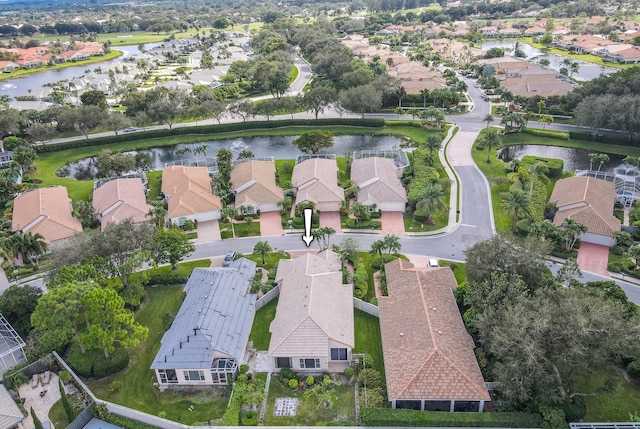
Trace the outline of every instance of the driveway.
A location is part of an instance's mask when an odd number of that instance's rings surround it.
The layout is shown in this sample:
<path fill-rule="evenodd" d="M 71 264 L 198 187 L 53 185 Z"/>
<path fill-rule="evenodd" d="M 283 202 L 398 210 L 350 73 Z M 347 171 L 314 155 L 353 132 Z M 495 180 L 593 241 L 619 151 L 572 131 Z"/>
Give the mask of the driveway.
<path fill-rule="evenodd" d="M 578 251 L 577 261 L 579 268 L 583 271 L 599 274 L 610 278 L 607 268 L 609 250 L 608 246 L 582 242 Z"/>
<path fill-rule="evenodd" d="M 218 220 L 213 220 L 209 221 L 199 222 L 197 228 L 197 236 L 196 243 L 203 243 L 212 241 L 221 240 L 221 238 Z"/>
<path fill-rule="evenodd" d="M 320 227 L 330 227 L 334 229 L 338 233 L 342 233 L 340 217 L 340 213 L 336 211 L 337 212 L 320 212 Z"/>
<path fill-rule="evenodd" d="M 261 236 L 268 236 L 283 235 L 284 233 L 281 222 L 281 217 L 279 211 L 275 211 L 271 212 L 261 212 L 259 222 L 260 220 L 260 230 Z"/>
<path fill-rule="evenodd" d="M 403 215 L 401 212 L 383 211 L 380 218 L 381 224 L 381 234 L 386 235 L 405 236 L 405 230 L 404 226 Z"/>

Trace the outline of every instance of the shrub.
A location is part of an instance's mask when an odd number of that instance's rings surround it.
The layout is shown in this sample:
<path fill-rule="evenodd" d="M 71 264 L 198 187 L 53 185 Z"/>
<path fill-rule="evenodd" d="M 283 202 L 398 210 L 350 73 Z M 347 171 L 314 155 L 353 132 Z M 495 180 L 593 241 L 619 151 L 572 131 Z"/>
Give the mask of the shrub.
<path fill-rule="evenodd" d="M 607 270 L 611 272 L 622 272 L 625 270 L 620 262 L 610 262 L 609 264 L 608 262 Z"/>
<path fill-rule="evenodd" d="M 380 372 L 372 368 L 366 368 L 359 371 L 357 381 L 360 386 L 364 386 L 366 384 L 367 388 L 372 387 L 380 387 L 382 384 L 382 378 Z"/>
<path fill-rule="evenodd" d="M 61 397 L 61 401 L 66 415 L 69 422 L 71 422 L 75 419 L 76 415 L 75 410 L 69 401 L 69 399 L 65 391 L 62 383 L 59 378 L 58 386 Z"/>
<path fill-rule="evenodd" d="M 102 350 L 88 350 L 85 354 L 81 353 L 79 346 L 75 344 L 71 346 L 68 357 L 68 363 L 78 374 L 84 377 L 96 377 L 101 378 L 119 371 L 125 368 L 129 361 L 129 354 L 124 348 L 118 348 L 113 351 L 108 359 L 106 359 Z"/>
<path fill-rule="evenodd" d="M 242 413 L 241 418 L 241 422 L 242 426 L 257 426 L 258 422 L 258 415 L 256 411 L 251 410 L 246 412 Z"/>
<path fill-rule="evenodd" d="M 354 373 L 354 369 L 350 367 L 346 368 L 345 368 L 344 372 L 345 376 L 347 376 L 349 378 L 353 377 Z"/>
<path fill-rule="evenodd" d="M 518 221 L 516 225 L 517 229 L 521 234 L 526 236 L 530 233 L 530 229 L 531 221 L 528 219 L 523 219 L 519 221 Z"/>
<path fill-rule="evenodd" d="M 382 269 L 385 264 L 394 260 L 397 259 L 397 255 L 383 255 L 382 259 L 378 256 L 374 257 L 372 260 L 371 264 L 372 268 L 378 270 Z"/>
<path fill-rule="evenodd" d="M 187 282 L 188 276 L 184 274 L 172 273 L 166 273 L 162 274 L 152 274 L 146 283 L 148 285 L 164 285 L 183 284 Z"/>
<path fill-rule="evenodd" d="M 294 388 L 298 387 L 298 380 L 294 378 L 290 378 L 288 382 L 288 386 L 292 389 L 296 389 Z"/>
<path fill-rule="evenodd" d="M 568 422 L 577 422 L 581 420 L 586 414 L 586 406 L 584 402 L 584 397 L 580 396 L 575 396 L 570 404 L 563 404 L 559 407 L 564 411 L 566 420 Z"/>
<path fill-rule="evenodd" d="M 246 374 L 250 368 L 249 365 L 245 364 L 241 364 L 239 368 L 239 373 L 242 374 Z"/>
<path fill-rule="evenodd" d="M 554 138 L 554 139 L 567 140 L 569 139 L 569 133 L 561 131 L 551 130 L 545 130 L 534 128 L 523 128 L 521 131 L 522 133 L 541 137 Z"/>
<path fill-rule="evenodd" d="M 118 380 L 116 380 L 109 384 L 109 392 L 112 393 L 116 393 L 120 391 L 123 385 L 122 381 Z"/>
<path fill-rule="evenodd" d="M 315 383 L 314 377 L 310 375 L 306 378 L 305 382 L 307 386 L 313 386 Z"/>
<path fill-rule="evenodd" d="M 281 379 L 286 380 L 293 378 L 295 378 L 295 375 L 292 369 L 290 368 L 282 368 L 280 371 L 280 375 Z"/>
<path fill-rule="evenodd" d="M 633 361 L 627 366 L 627 371 L 630 377 L 637 381 L 640 381 L 640 359 L 637 359 Z"/>
<path fill-rule="evenodd" d="M 165 331 L 167 331 L 171 326 L 175 318 L 175 314 L 173 313 L 165 313 L 162 318 L 162 324 Z"/>
<path fill-rule="evenodd" d="M 535 164 L 540 163 L 549 169 L 548 177 L 553 178 L 560 178 L 563 171 L 564 166 L 564 162 L 562 159 L 554 158 L 548 158 L 536 156 L 528 155 L 522 158 L 520 166 L 525 168 Z"/>
<path fill-rule="evenodd" d="M 60 380 L 65 383 L 70 381 L 72 380 L 72 376 L 71 375 L 68 371 L 64 370 L 62 371 L 60 371 L 58 375 Z"/>
<path fill-rule="evenodd" d="M 30 408 L 30 413 L 33 421 L 34 427 L 36 429 L 43 429 L 43 427 L 42 423 L 34 411 L 33 408 Z"/>
<path fill-rule="evenodd" d="M 624 249 L 620 246 L 618 246 L 616 245 L 610 249 L 610 253 L 614 255 L 620 256 L 621 255 L 624 253 Z"/>
<path fill-rule="evenodd" d="M 378 301 L 377 297 L 373 297 L 370 301 L 370 304 L 377 306 L 378 306 Z"/>
<path fill-rule="evenodd" d="M 18 390 L 19 386 L 23 384 L 28 382 L 29 378 L 18 370 L 14 370 L 14 371 L 4 375 L 4 384 L 10 389 Z"/>
<path fill-rule="evenodd" d="M 542 429 L 566 429 L 567 425 L 565 419 L 565 414 L 563 410 L 558 408 L 548 407 L 540 407 L 540 412 L 543 418 Z"/>
<path fill-rule="evenodd" d="M 69 350 L 68 359 L 68 363 L 75 372 L 80 375 L 84 377 L 92 377 L 93 373 L 93 369 L 95 353 L 92 351 L 88 351 L 84 354 L 82 354 L 78 345 L 74 343 Z"/>

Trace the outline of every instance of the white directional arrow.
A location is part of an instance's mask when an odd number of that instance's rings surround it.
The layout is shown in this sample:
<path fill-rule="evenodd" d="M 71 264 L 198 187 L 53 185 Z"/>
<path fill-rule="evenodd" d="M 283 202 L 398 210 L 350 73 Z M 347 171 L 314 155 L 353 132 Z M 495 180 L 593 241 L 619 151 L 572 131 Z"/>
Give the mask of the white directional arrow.
<path fill-rule="evenodd" d="M 312 215 L 313 211 L 311 208 L 305 208 L 303 213 L 304 215 L 304 229 L 305 231 L 302 239 L 305 243 L 307 247 L 309 247 L 314 238 L 311 234 L 312 219 Z"/>

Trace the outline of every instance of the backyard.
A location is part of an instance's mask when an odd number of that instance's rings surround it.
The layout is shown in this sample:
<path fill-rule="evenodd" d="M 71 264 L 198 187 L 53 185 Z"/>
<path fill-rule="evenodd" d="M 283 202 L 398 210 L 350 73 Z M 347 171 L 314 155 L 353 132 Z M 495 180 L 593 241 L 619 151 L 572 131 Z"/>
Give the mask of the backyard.
<path fill-rule="evenodd" d="M 630 416 L 636 413 L 640 413 L 640 386 L 636 383 L 626 380 L 623 376 L 620 369 L 613 366 L 609 366 L 600 370 L 581 381 L 580 386 L 587 393 L 584 397 L 587 411 L 584 420 L 588 422 L 629 421 Z"/>
<path fill-rule="evenodd" d="M 153 385 L 156 381 L 154 372 L 149 369 L 160 346 L 160 341 L 164 333 L 163 322 L 163 315 L 169 313 L 175 314 L 180 307 L 184 293 L 181 286 L 154 286 L 146 289 L 146 300 L 136 315 L 136 321 L 149 328 L 149 334 L 146 340 L 130 350 L 131 362 L 125 370 L 117 374 L 101 379 L 88 379 L 89 388 L 100 398 L 155 415 L 159 415 L 186 424 L 202 424 L 221 417 L 224 412 L 229 398 L 230 388 L 224 387 L 193 391 L 185 390 L 168 390 L 162 393 Z M 122 381 L 122 387 L 114 392 L 112 386 L 113 381 Z"/>

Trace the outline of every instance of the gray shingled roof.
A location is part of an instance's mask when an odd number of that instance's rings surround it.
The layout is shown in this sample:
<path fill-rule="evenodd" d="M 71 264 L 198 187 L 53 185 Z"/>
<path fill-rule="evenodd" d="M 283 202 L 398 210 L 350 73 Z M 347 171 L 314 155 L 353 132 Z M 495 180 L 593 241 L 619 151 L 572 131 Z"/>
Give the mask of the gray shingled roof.
<path fill-rule="evenodd" d="M 185 286 L 186 297 L 171 327 L 163 336 L 160 349 L 153 362 L 151 369 L 208 369 L 211 365 L 214 352 L 241 360 L 246 346 L 254 318 L 256 295 L 248 293 L 251 280 L 255 272 L 256 263 L 242 258 L 235 261 L 227 268 L 196 268 Z"/>

